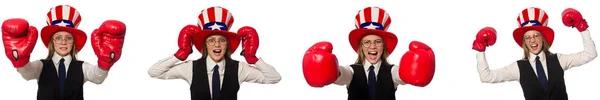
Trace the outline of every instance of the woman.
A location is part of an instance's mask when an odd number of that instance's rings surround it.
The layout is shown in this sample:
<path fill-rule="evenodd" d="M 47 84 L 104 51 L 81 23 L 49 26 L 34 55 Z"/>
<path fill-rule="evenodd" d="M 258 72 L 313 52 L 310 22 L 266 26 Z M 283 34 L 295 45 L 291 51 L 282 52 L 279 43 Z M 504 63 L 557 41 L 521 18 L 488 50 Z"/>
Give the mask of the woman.
<path fill-rule="evenodd" d="M 99 65 L 92 65 L 86 62 L 79 60 L 76 55 L 83 47 L 87 38 L 86 33 L 76 28 L 81 21 L 81 17 L 76 9 L 67 5 L 59 5 L 48 11 L 48 26 L 42 28 L 41 33 L 42 41 L 48 49 L 48 55 L 45 59 L 29 62 L 29 56 L 36 42 L 37 36 L 37 30 L 34 26 L 29 26 L 27 21 L 23 19 L 9 19 L 4 22 L 2 26 L 13 26 L 18 28 L 9 29 L 13 32 L 8 34 L 26 34 L 25 36 L 21 35 L 3 35 L 4 42 L 7 56 L 13 63 L 15 67 L 25 80 L 38 80 L 38 87 L 37 100 L 83 100 L 83 84 L 88 81 L 97 84 L 101 84 L 106 78 L 110 68 L 119 58 L 103 58 L 108 55 L 98 55 Z M 98 49 L 103 47 L 97 44 L 110 45 L 120 48 L 121 44 L 107 43 L 98 39 L 100 38 L 112 38 L 99 36 L 106 33 L 115 34 L 122 34 L 124 37 L 124 24 L 113 21 L 107 21 L 98 29 L 93 34 L 92 44 L 98 43 L 92 47 L 97 54 L 104 54 L 106 51 L 117 52 L 115 56 L 120 57 L 120 50 L 113 51 L 108 49 Z M 106 29 L 101 27 L 111 27 L 117 30 L 123 30 L 123 33 L 115 33 L 105 32 Z M 114 61 L 104 62 L 99 59 L 115 59 Z M 28 27 L 30 29 L 17 29 Z M 112 41 L 118 41 L 118 39 L 113 39 Z M 72 17 L 67 17 L 70 15 L 75 15 Z"/>
<path fill-rule="evenodd" d="M 233 23 L 233 19 L 232 15 L 227 9 L 220 7 L 212 7 L 203 10 L 199 17 L 199 26 L 193 25 L 189 25 L 183 28 L 179 35 L 179 49 L 174 55 L 161 60 L 148 70 L 149 75 L 154 78 L 161 79 L 182 79 L 188 82 L 190 85 L 191 96 L 192 100 L 237 100 L 237 93 L 242 82 L 249 82 L 263 84 L 277 84 L 281 79 L 279 73 L 270 65 L 255 56 L 258 46 L 258 36 L 255 30 L 250 27 L 243 27 L 236 33 L 228 31 Z M 231 54 L 235 51 L 241 39 L 242 45 L 243 55 L 248 63 L 240 62 L 231 58 Z M 192 44 L 202 53 L 201 59 L 190 61 L 184 61 L 192 52 Z M 218 18 L 228 20 L 213 20 Z M 221 13 L 219 14 L 208 14 L 209 12 L 214 13 Z M 221 16 L 225 14 L 230 16 Z M 183 61 L 181 64 L 177 62 Z"/>
<path fill-rule="evenodd" d="M 308 50 L 304 56 L 303 67 L 305 78 L 310 86 L 315 87 L 322 87 L 332 83 L 348 87 L 348 100 L 395 100 L 395 92 L 398 85 L 411 84 L 416 86 L 423 87 L 429 84 L 433 77 L 434 69 L 434 60 L 433 51 L 426 45 L 420 42 L 414 41 L 410 44 L 411 50 L 406 53 L 402 59 L 400 66 L 391 64 L 387 61 L 387 57 L 392 53 L 396 46 L 397 42 L 397 37 L 392 33 L 386 31 L 391 21 L 388 14 L 382 9 L 377 7 L 368 7 L 358 12 L 360 13 L 356 15 L 356 29 L 350 32 L 349 37 L 350 44 L 358 55 L 355 63 L 348 66 L 338 66 L 336 57 L 331 52 L 332 48 L 332 44 L 328 42 L 320 42 L 314 45 Z M 373 15 L 384 15 L 382 16 L 371 16 Z"/>
<path fill-rule="evenodd" d="M 514 30 L 513 35 L 515 42 L 520 45 L 524 52 L 523 58 L 503 68 L 492 70 L 489 69 L 484 53 L 485 47 L 495 42 L 495 32 L 493 28 L 485 28 L 477 34 L 477 38 L 474 43 L 474 50 L 480 51 L 477 55 L 478 66 L 481 82 L 488 83 L 496 83 L 512 81 L 519 81 L 523 90 L 525 99 L 530 100 L 568 100 L 564 78 L 564 71 L 587 63 L 593 60 L 597 55 L 594 43 L 587 28 L 587 23 L 578 11 L 570 8 L 565 10 L 562 14 L 563 22 L 567 27 L 575 27 L 581 32 L 584 48 L 582 52 L 571 54 L 552 53 L 548 50 L 552 45 L 554 37 L 554 31 L 547 26 L 548 15 L 542 10 L 534 7 L 524 9 L 518 18 L 520 27 Z"/>

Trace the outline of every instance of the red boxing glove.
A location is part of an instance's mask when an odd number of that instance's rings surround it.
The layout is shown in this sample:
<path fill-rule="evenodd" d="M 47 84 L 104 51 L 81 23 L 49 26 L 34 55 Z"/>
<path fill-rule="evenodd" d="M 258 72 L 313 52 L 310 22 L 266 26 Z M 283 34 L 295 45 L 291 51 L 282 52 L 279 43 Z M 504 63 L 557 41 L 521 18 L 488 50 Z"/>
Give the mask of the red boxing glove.
<path fill-rule="evenodd" d="M 572 8 L 566 8 L 562 13 L 562 20 L 564 25 L 569 27 L 573 27 L 577 28 L 579 32 L 585 31 L 589 26 L 588 25 L 585 19 L 584 20 L 580 12 Z"/>
<path fill-rule="evenodd" d="M 409 45 L 409 51 L 406 52 L 402 57 L 399 68 L 399 75 L 402 80 L 407 83 L 416 86 L 422 87 L 426 86 L 432 81 L 435 71 L 435 56 L 433 51 L 430 47 L 423 43 L 418 41 L 412 41 Z"/>
<path fill-rule="evenodd" d="M 126 31 L 126 27 L 125 24 L 119 21 L 115 20 L 107 20 L 97 29 L 93 31 L 91 40 L 93 49 L 95 53 L 98 58 L 98 66 L 105 70 L 109 70 L 115 62 L 116 62 L 120 59 Z"/>
<path fill-rule="evenodd" d="M 254 64 L 259 60 L 255 55 L 259 46 L 259 37 L 256 30 L 252 27 L 248 26 L 245 26 L 241 28 L 236 32 L 240 35 L 242 44 L 242 49 L 243 49 L 240 54 L 245 57 L 246 61 L 250 64 Z"/>
<path fill-rule="evenodd" d="M 179 50 L 173 55 L 176 57 L 180 60 L 183 61 L 187 59 L 189 55 L 193 52 L 192 47 L 193 42 L 192 35 L 199 32 L 201 30 L 198 26 L 194 25 L 188 25 L 181 29 L 178 39 L 178 44 Z"/>
<path fill-rule="evenodd" d="M 495 44 L 497 38 L 496 34 L 496 30 L 492 27 L 487 27 L 483 28 L 477 33 L 476 38 L 473 43 L 473 45 L 472 49 L 473 49 L 480 52 L 484 52 L 486 49 L 486 47 L 491 46 Z"/>
<path fill-rule="evenodd" d="M 6 56 L 10 59 L 12 63 L 15 68 L 19 68 L 24 66 L 28 63 L 30 59 L 30 55 L 34 48 L 38 37 L 38 32 L 37 28 L 33 26 L 29 26 L 28 22 L 24 19 L 18 18 L 14 18 L 12 19 L 8 19 L 3 22 L 2 27 L 2 39 L 4 44 L 5 52 Z"/>
<path fill-rule="evenodd" d="M 336 56 L 332 53 L 333 45 L 329 42 L 324 41 L 322 42 L 318 42 L 308 49 L 304 55 L 303 61 L 302 63 L 304 76 L 308 84 L 313 87 L 323 87 L 332 83 L 336 81 L 338 77 L 339 73 L 338 64 Z"/>

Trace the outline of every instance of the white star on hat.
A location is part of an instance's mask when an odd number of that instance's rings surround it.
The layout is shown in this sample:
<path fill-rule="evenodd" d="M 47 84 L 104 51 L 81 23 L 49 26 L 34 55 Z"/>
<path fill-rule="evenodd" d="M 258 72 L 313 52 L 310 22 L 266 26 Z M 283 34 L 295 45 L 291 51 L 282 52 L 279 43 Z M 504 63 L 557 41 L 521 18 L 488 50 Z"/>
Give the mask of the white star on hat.
<path fill-rule="evenodd" d="M 537 24 L 535 23 L 529 23 L 524 26 L 532 26 Z"/>
<path fill-rule="evenodd" d="M 222 27 L 224 26 L 219 25 L 216 23 L 211 26 L 208 27 L 212 29 L 210 30 L 220 30 L 221 26 Z"/>
<path fill-rule="evenodd" d="M 64 21 L 60 21 L 62 22 L 56 24 L 54 25 L 63 26 L 67 26 L 71 24 L 65 23 Z"/>
<path fill-rule="evenodd" d="M 372 22 L 369 26 L 365 26 L 364 28 L 371 29 L 376 29 L 380 27 L 378 26 L 373 25 L 373 24 Z"/>

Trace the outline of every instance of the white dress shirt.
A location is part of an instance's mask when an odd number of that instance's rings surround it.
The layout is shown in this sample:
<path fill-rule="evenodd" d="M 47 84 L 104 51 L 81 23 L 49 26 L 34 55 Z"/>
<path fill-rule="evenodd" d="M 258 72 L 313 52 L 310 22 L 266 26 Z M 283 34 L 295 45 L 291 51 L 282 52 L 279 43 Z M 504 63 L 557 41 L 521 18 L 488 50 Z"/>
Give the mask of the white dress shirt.
<path fill-rule="evenodd" d="M 174 56 L 170 56 L 161 60 L 154 64 L 148 71 L 148 73 L 151 77 L 159 79 L 182 79 L 186 81 L 191 85 L 193 77 L 193 61 L 187 60 L 182 62 Z M 252 66 L 244 62 L 239 62 L 238 67 L 238 81 L 240 85 L 244 82 L 247 82 L 263 84 L 273 84 L 278 83 L 281 79 L 281 77 L 277 71 L 270 65 L 265 62 L 261 58 Z M 212 87 L 212 81 L 211 83 L 213 73 L 213 69 L 215 65 L 219 65 L 219 72 L 221 84 L 222 84 L 224 76 L 225 68 L 225 60 L 221 60 L 220 62 L 215 62 L 208 56 L 206 60 L 207 74 L 209 83 L 209 87 Z M 213 88 L 209 88 L 211 92 Z M 211 94 L 212 97 L 212 91 Z"/>
<path fill-rule="evenodd" d="M 84 76 L 84 82 L 88 81 L 96 84 L 100 84 L 106 79 L 108 72 L 108 70 L 104 70 L 99 67 L 96 65 L 92 65 L 86 62 L 85 61 L 82 65 L 82 71 Z M 38 60 L 27 63 L 24 67 L 19 68 L 17 70 L 22 76 L 25 80 L 30 80 L 37 79 L 39 78 L 43 68 L 43 64 L 41 60 Z M 55 52 L 53 56 L 52 55 L 52 60 L 55 67 L 58 75 L 58 72 L 59 62 L 62 57 L 65 61 L 64 60 L 65 68 L 65 72 L 68 72 L 72 58 L 70 54 L 63 57 L 60 56 Z M 69 73 L 65 73 L 65 75 L 67 74 Z"/>
<path fill-rule="evenodd" d="M 477 62 L 478 62 L 477 66 L 480 77 L 481 82 L 488 83 L 497 83 L 511 81 L 515 81 L 519 80 L 520 74 L 518 65 L 516 61 L 507 66 L 498 69 L 490 70 L 487 62 L 485 58 L 485 52 L 477 52 Z M 583 42 L 584 50 L 573 54 L 565 54 L 557 53 L 556 55 L 561 66 L 564 72 L 565 71 L 571 68 L 580 66 L 589 62 L 596 58 L 597 54 L 594 41 L 591 39 L 590 32 L 587 30 L 581 32 Z M 530 53 L 529 57 L 529 61 L 536 75 L 537 73 L 535 62 L 535 57 L 539 55 L 545 74 L 546 72 L 546 78 L 548 78 L 548 74 L 546 62 L 546 55 L 543 51 L 536 55 Z"/>
<path fill-rule="evenodd" d="M 340 76 L 338 78 L 334 83 L 335 84 L 344 86 L 349 87 L 353 77 L 354 71 L 351 66 L 347 65 L 349 66 L 339 66 L 338 68 L 340 72 Z M 396 89 L 398 85 L 404 85 L 407 84 L 400 79 L 398 69 L 399 71 L 399 66 L 397 65 L 393 65 L 393 66 L 391 69 L 392 78 L 394 85 L 394 86 Z M 374 64 L 370 63 L 366 60 L 364 60 L 364 64 L 363 65 L 365 76 L 366 76 L 368 76 L 369 70 L 368 70 L 371 65 L 373 65 L 376 76 L 379 74 L 378 72 L 382 63 L 381 60 Z M 367 81 L 368 81 L 368 77 L 367 77 Z"/>

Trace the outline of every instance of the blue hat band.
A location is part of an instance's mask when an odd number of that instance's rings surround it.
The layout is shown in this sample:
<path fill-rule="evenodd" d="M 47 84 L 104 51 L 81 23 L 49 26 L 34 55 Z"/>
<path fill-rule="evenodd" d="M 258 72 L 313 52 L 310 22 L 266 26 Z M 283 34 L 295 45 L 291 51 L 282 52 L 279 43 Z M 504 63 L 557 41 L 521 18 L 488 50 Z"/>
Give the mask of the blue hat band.
<path fill-rule="evenodd" d="M 542 25 L 539 21 L 535 20 L 531 20 L 529 21 L 523 22 L 521 25 L 521 27 L 528 26 L 542 26 Z"/>
<path fill-rule="evenodd" d="M 54 20 L 53 22 L 52 20 L 52 25 L 57 26 L 63 26 L 73 28 L 75 27 L 72 21 L 68 20 Z"/>
<path fill-rule="evenodd" d="M 209 22 L 211 23 L 207 23 L 203 25 L 203 30 L 222 30 L 226 31 L 228 30 L 228 26 L 224 23 L 220 22 Z"/>
<path fill-rule="evenodd" d="M 384 28 L 382 24 L 375 22 L 368 22 L 360 24 L 359 28 L 368 29 L 385 30 L 384 29 Z"/>

